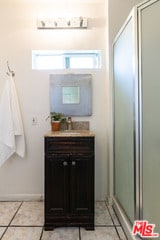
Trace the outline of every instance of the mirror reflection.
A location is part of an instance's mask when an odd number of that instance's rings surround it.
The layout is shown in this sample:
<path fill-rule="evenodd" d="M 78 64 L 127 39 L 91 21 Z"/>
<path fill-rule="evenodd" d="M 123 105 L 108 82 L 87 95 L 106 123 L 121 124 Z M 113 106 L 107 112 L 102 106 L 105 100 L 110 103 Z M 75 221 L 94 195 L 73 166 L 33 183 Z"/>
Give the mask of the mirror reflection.
<path fill-rule="evenodd" d="M 80 97 L 79 90 L 80 92 L 79 86 L 63 86 L 62 89 L 62 103 L 65 104 L 79 104 L 80 102 Z"/>

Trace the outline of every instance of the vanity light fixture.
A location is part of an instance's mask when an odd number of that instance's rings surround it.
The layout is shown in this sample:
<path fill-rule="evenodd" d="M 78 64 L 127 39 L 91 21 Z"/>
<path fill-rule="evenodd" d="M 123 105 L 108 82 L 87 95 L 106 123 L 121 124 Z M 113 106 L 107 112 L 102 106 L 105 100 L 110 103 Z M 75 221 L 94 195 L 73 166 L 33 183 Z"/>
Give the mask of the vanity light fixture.
<path fill-rule="evenodd" d="M 40 29 L 80 29 L 87 28 L 88 24 L 87 18 L 79 17 L 75 17 L 73 18 L 45 18 L 47 19 L 43 18 L 37 20 L 37 28 Z"/>

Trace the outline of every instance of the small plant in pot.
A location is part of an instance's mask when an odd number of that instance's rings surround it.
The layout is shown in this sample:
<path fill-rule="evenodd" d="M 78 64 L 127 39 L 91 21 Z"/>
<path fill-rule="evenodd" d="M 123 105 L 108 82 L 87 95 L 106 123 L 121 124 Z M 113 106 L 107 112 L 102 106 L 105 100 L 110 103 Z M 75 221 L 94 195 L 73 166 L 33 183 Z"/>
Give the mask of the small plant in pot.
<path fill-rule="evenodd" d="M 61 122 L 65 122 L 66 120 L 66 119 L 62 113 L 56 112 L 51 112 L 50 115 L 51 123 L 51 127 L 52 131 L 59 131 L 60 130 L 60 126 Z"/>

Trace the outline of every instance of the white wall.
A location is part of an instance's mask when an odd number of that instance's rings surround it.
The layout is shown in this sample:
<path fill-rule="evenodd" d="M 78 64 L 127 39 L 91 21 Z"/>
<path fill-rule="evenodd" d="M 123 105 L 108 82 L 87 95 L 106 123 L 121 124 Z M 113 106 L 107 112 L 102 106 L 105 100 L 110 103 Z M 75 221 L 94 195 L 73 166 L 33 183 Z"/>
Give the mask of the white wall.
<path fill-rule="evenodd" d="M 86 120 L 90 121 L 90 129 L 96 133 L 96 172 L 95 176 L 96 188 L 96 199 L 103 200 L 107 194 L 107 151 L 106 144 L 107 140 L 106 109 L 107 103 L 106 84 L 107 80 L 105 66 L 105 10 L 103 0 L 85 0 L 87 1 L 77 0 L 72 1 L 62 0 L 0 0 L 0 33 L 1 37 L 0 42 L 0 93 L 2 92 L 7 70 L 6 61 L 9 60 L 10 67 L 15 71 L 16 75 L 14 78 L 16 85 L 22 112 L 26 141 L 26 155 L 24 159 L 14 156 L 3 165 L 0 169 L 0 199 L 11 199 L 36 198 L 42 195 L 44 191 L 44 157 L 43 134 L 50 130 L 50 125 L 45 120 L 49 113 L 49 75 L 55 71 L 38 71 L 32 70 L 31 59 L 32 50 L 63 50 L 98 49 L 102 50 L 102 69 L 94 71 L 85 71 L 93 74 L 93 113 L 92 117 L 73 118 L 73 120 Z M 89 18 L 89 28 L 85 30 L 37 30 L 36 25 L 36 19 L 39 17 L 63 16 L 63 14 L 67 15 L 68 13 L 74 16 L 83 16 Z M 38 122 L 37 126 L 32 126 L 32 117 L 37 116 Z"/>

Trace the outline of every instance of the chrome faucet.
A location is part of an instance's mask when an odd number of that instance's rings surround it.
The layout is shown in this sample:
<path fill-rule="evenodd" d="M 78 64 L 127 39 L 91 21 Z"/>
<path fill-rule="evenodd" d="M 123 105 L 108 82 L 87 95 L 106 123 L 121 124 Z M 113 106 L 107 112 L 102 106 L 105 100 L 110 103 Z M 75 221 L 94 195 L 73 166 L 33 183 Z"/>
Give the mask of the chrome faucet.
<path fill-rule="evenodd" d="M 67 122 L 67 130 L 72 130 L 72 118 L 70 117 L 68 117 Z"/>

